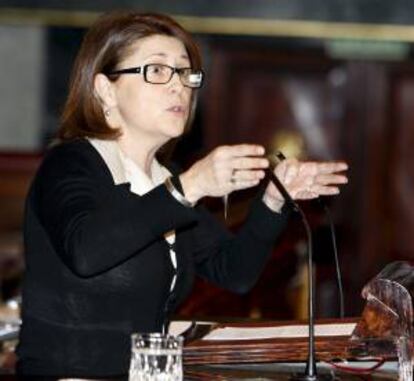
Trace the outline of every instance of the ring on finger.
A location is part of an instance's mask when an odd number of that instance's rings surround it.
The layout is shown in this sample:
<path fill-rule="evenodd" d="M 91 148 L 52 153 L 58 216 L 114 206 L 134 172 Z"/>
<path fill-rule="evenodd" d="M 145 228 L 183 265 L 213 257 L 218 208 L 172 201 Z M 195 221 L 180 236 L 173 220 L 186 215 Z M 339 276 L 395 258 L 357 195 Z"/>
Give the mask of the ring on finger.
<path fill-rule="evenodd" d="M 232 171 L 230 181 L 232 184 L 236 183 L 236 174 L 237 170 L 236 169 L 232 169 Z"/>

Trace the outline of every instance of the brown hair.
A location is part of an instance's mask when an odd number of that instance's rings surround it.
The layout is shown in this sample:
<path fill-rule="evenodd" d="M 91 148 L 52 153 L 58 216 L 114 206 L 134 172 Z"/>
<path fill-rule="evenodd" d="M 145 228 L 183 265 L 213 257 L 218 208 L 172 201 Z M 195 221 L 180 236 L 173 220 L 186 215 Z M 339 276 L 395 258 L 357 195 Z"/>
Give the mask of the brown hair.
<path fill-rule="evenodd" d="M 94 90 L 94 79 L 97 73 L 107 73 L 116 69 L 118 64 L 128 56 L 130 47 L 141 38 L 157 34 L 175 37 L 183 43 L 189 56 L 192 67 L 196 69 L 201 69 L 201 58 L 198 48 L 190 34 L 171 18 L 165 15 L 149 13 L 144 14 L 135 12 L 113 12 L 100 17 L 89 30 L 85 36 L 73 68 L 69 89 L 69 94 L 62 114 L 61 123 L 57 136 L 60 141 L 70 140 L 83 137 L 93 137 L 103 139 L 116 139 L 120 134 L 119 129 L 112 128 L 107 124 L 102 106 Z M 193 90 L 192 94 L 190 112 L 186 127 L 187 131 L 193 119 L 195 108 L 197 91 Z M 110 76 L 110 80 L 116 81 L 117 77 Z"/>

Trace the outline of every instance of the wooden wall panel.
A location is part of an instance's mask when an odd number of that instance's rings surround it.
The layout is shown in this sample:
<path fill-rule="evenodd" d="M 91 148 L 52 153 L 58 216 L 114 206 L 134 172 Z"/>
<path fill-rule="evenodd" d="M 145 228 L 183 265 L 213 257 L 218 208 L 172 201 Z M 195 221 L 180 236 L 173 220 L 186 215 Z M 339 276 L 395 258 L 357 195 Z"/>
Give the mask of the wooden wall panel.
<path fill-rule="evenodd" d="M 393 76 L 391 97 L 390 124 L 390 158 L 386 173 L 385 184 L 388 190 L 388 208 L 387 223 L 389 228 L 390 250 L 390 259 L 403 259 L 414 260 L 414 254 L 414 149 L 414 71 L 407 68 L 403 68 Z"/>
<path fill-rule="evenodd" d="M 215 43 L 212 47 L 212 60 L 208 76 L 209 81 L 204 93 L 202 107 L 204 111 L 203 132 L 205 147 L 211 149 L 219 145 L 250 142 L 264 144 L 270 153 L 275 147 L 289 150 L 289 143 L 303 141 L 300 153 L 303 157 L 322 159 L 345 159 L 346 155 L 343 144 L 347 95 L 346 89 L 347 81 L 346 67 L 343 62 L 328 59 L 322 52 L 304 51 L 287 53 L 276 48 L 265 48 L 223 43 Z M 188 303 L 183 306 L 180 313 L 186 316 L 198 315 L 249 316 L 284 319 L 298 317 L 303 308 L 294 305 L 306 299 L 299 293 L 303 283 L 300 254 L 305 243 L 305 234 L 300 221 L 293 219 L 286 233 L 282 238 L 256 287 L 245 297 L 239 297 L 218 291 L 204 283 L 198 283 Z M 246 198 L 251 197 L 251 192 L 231 195 L 230 224 L 238 226 L 246 211 L 239 213 L 240 208 L 247 208 Z M 326 220 L 322 210 L 318 205 L 305 205 L 312 225 L 320 237 L 322 230 L 326 241 L 325 232 Z M 317 262 L 332 264 L 332 248 L 329 241 L 316 248 Z M 321 268 L 321 290 L 324 286 L 323 282 L 327 281 L 332 289 L 333 266 Z M 324 306 L 335 303 L 330 310 L 336 312 L 336 295 L 335 289 L 326 301 L 321 302 Z M 332 211 L 335 217 L 342 208 L 337 205 L 342 199 L 330 200 Z M 278 138 L 288 136 L 284 141 Z"/>
<path fill-rule="evenodd" d="M 203 124 L 206 148 L 210 149 L 218 145 L 245 142 L 263 143 L 269 150 L 275 147 L 275 137 L 282 132 L 301 137 L 304 143 L 302 153 L 307 157 L 321 159 L 345 159 L 349 164 L 349 184 L 344 187 L 340 196 L 329 200 L 336 224 L 339 252 L 342 265 L 347 315 L 357 315 L 361 312 L 364 302 L 360 295 L 362 287 L 388 263 L 397 260 L 414 258 L 414 243 L 411 230 L 414 225 L 414 160 L 414 63 L 408 58 L 403 62 L 348 60 L 339 61 L 329 58 L 320 47 L 288 50 L 278 47 L 244 45 L 218 41 L 211 45 L 212 60 L 209 75 L 210 80 L 203 99 L 204 118 Z M 279 270 L 289 254 L 297 259 L 297 246 L 304 243 L 304 235 L 297 224 L 290 224 L 282 247 L 277 247 L 263 278 L 249 295 L 249 303 L 243 307 L 246 315 L 261 309 L 264 316 L 281 317 L 287 312 L 294 314 L 295 308 L 288 310 L 282 297 L 274 298 L 276 288 L 281 295 L 288 295 L 292 278 L 282 276 Z M 318 289 L 318 310 L 333 314 L 336 310 L 336 291 L 326 298 L 334 284 L 331 248 L 325 238 L 315 248 L 319 268 Z M 317 237 L 326 229 L 326 219 L 318 208 L 306 202 L 306 209 Z M 231 198 L 237 225 L 246 213 L 237 213 L 243 200 L 243 195 L 235 195 Z M 197 305 L 208 305 L 213 298 L 205 289 Z M 231 314 L 231 304 L 220 301 L 230 307 L 226 314 Z M 233 308 L 238 313 L 243 308 Z M 219 300 L 216 291 L 214 299 Z"/>

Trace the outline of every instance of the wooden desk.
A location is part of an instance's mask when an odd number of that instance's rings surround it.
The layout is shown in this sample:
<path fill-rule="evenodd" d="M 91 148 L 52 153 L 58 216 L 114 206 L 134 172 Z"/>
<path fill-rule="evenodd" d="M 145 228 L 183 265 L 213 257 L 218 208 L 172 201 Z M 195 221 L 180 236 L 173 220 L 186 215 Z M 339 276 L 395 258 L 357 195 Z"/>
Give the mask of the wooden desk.
<path fill-rule="evenodd" d="M 302 373 L 304 369 L 304 363 L 274 363 L 272 364 L 256 364 L 208 366 L 193 366 L 185 367 L 185 381 L 207 381 L 232 380 L 237 381 L 244 380 L 259 381 L 257 380 L 265 381 L 269 380 L 288 381 L 293 373 Z M 372 381 L 379 381 L 398 380 L 397 362 L 388 362 L 370 375 L 358 375 L 332 369 L 329 365 L 321 364 L 318 365 L 318 372 L 321 374 L 334 372 L 335 376 L 342 381 L 359 381 L 363 380 Z M 351 365 L 368 367 L 373 363 L 352 364 Z"/>
<path fill-rule="evenodd" d="M 271 364 L 259 364 L 215 366 L 211 365 L 193 366 L 184 366 L 184 381 L 259 381 L 289 381 L 292 373 L 302 373 L 304 368 L 304 363 L 275 363 Z M 321 364 L 318 368 L 319 374 L 324 374 L 333 372 L 337 380 L 344 381 L 398 381 L 397 364 L 394 362 L 384 363 L 383 367 L 376 371 L 371 375 L 360 375 L 345 373 L 341 371 L 333 370 L 329 366 Z M 15 375 L 11 374 L 1 374 L 0 381 L 18 381 Z M 38 379 L 30 381 L 55 381 L 50 378 L 40 380 Z M 109 380 L 104 381 L 127 381 L 126 377 L 125 379 Z M 364 364 L 365 367 L 370 364 Z"/>
<path fill-rule="evenodd" d="M 184 381 L 249 380 L 261 381 L 271 380 L 288 381 L 293 373 L 304 373 L 304 362 L 282 362 L 291 360 L 292 356 L 306 357 L 306 339 L 284 339 L 277 342 L 270 340 L 267 349 L 268 355 L 263 355 L 266 351 L 262 344 L 256 346 L 256 355 L 252 352 L 254 348 L 245 344 L 239 343 L 233 347 L 233 352 L 238 353 L 237 357 L 231 356 L 231 344 L 228 348 L 221 342 L 202 343 L 198 340 L 185 346 L 184 351 Z M 318 373 L 333 373 L 343 381 L 359 381 L 363 380 L 376 381 L 398 380 L 398 369 L 396 361 L 390 360 L 385 363 L 371 375 L 351 374 L 337 369 L 325 362 L 318 362 Z M 10 346 L 7 354 L 7 347 L 4 345 L 2 367 L 0 371 L 0 381 L 17 381 L 14 372 L 14 355 Z M 330 356 L 327 341 L 332 341 L 332 337 L 319 340 L 319 355 L 325 355 L 324 360 L 332 360 L 332 352 Z M 207 357 L 212 361 L 208 362 L 197 355 L 199 362 L 194 362 L 195 357 L 187 355 L 195 350 L 207 350 Z M 374 362 L 360 361 L 354 361 L 346 365 L 366 369 L 371 367 Z M 270 323 L 243 323 L 242 326 L 261 326 Z M 283 351 L 288 360 L 271 361 L 270 358 L 282 358 Z M 220 358 L 216 353 L 226 348 L 226 356 Z M 271 322 L 272 327 L 287 323 Z M 261 358 L 264 362 L 258 363 L 257 358 Z M 239 326 L 240 324 L 235 323 L 231 326 Z M 233 361 L 237 358 L 242 362 Z M 259 351 L 260 357 L 256 356 Z M 53 381 L 49 377 L 48 381 Z M 350 319 L 346 321 L 354 321 Z"/>

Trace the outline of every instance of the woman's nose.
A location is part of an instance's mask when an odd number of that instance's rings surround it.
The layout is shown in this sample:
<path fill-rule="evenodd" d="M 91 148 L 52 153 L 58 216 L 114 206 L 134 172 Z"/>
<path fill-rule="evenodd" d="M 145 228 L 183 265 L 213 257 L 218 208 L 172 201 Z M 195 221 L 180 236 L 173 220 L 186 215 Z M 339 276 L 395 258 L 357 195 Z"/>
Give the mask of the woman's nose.
<path fill-rule="evenodd" d="M 172 76 L 170 81 L 169 82 L 169 86 L 171 90 L 176 91 L 180 91 L 182 90 L 184 86 L 181 81 L 179 74 L 176 71 Z"/>

